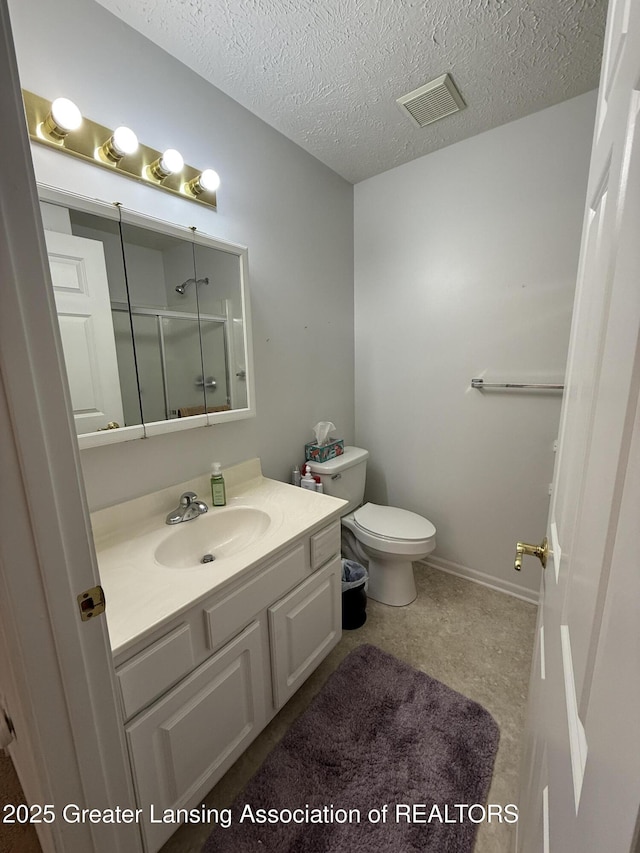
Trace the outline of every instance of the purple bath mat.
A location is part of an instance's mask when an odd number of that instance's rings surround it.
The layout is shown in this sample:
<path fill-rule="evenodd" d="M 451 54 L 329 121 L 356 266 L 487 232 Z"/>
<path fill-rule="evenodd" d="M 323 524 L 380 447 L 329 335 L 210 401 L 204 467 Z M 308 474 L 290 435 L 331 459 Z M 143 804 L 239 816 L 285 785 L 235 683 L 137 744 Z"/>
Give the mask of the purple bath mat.
<path fill-rule="evenodd" d="M 362 645 L 349 654 L 329 679 L 305 712 L 297 719 L 232 805 L 230 826 L 216 826 L 204 846 L 203 853 L 411 853 L 471 853 L 478 825 L 482 819 L 499 739 L 498 725 L 483 707 L 372 645 Z"/>

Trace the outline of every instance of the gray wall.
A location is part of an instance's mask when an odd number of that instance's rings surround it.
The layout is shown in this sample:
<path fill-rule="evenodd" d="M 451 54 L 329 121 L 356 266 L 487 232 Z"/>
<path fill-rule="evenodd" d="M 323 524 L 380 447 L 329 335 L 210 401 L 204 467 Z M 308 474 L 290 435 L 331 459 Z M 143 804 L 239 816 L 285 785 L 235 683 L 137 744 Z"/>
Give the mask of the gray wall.
<path fill-rule="evenodd" d="M 538 590 L 540 576 L 537 564 L 518 575 L 512 570 L 516 540 L 540 542 L 545 532 L 560 406 L 559 395 L 515 392 L 480 392 L 469 388 L 472 377 L 484 376 L 486 381 L 563 382 L 596 102 L 593 92 L 447 148 L 363 182 L 355 186 L 356 440 L 371 451 L 367 498 L 411 509 L 431 519 L 437 528 L 436 564 L 511 590 Z"/>
<path fill-rule="evenodd" d="M 39 182 L 109 201 L 117 200 L 132 209 L 183 225 L 195 225 L 204 232 L 248 246 L 257 398 L 257 418 L 83 451 L 82 461 L 90 507 L 96 509 L 206 472 L 214 458 L 227 465 L 258 454 L 267 475 L 286 480 L 317 420 L 332 420 L 347 441 L 354 440 L 353 266 L 353 186 L 90 0 L 12 0 L 10 6 L 22 86 L 44 97 L 70 96 L 88 117 L 111 128 L 124 123 L 134 128 L 142 143 L 157 149 L 177 147 L 192 166 L 216 168 L 222 178 L 217 213 L 34 145 L 32 153 Z"/>
<path fill-rule="evenodd" d="M 354 191 L 345 181 L 90 0 L 12 0 L 12 16 L 23 86 L 44 96 L 72 97 L 90 118 L 112 127 L 123 122 L 134 127 L 143 143 L 159 148 L 177 146 L 191 165 L 216 168 L 222 179 L 217 213 L 34 146 L 36 174 L 41 182 L 108 200 L 248 246 L 257 394 L 257 418 L 85 451 L 82 460 L 90 506 L 95 509 L 195 476 L 217 459 L 226 465 L 259 454 L 266 474 L 286 480 L 317 420 L 333 420 L 341 436 L 371 449 L 367 497 L 412 509 L 429 517 L 439 530 L 435 559 L 442 566 L 526 594 L 538 586 L 538 573 L 513 574 L 512 553 L 517 538 L 539 541 L 544 532 L 560 401 L 550 396 L 483 394 L 468 388 L 473 375 L 500 380 L 563 380 L 595 105 L 594 92 L 434 153 L 357 185 Z M 355 215 L 355 357 L 353 269 Z M 56 43 L 56 61 L 47 60 Z"/>

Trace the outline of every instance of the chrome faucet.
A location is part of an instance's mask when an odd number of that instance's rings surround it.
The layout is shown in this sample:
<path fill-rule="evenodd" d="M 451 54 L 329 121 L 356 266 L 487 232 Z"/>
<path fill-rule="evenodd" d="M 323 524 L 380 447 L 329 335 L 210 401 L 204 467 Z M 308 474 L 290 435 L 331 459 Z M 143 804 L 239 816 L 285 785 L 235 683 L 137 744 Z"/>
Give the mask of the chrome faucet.
<path fill-rule="evenodd" d="M 179 506 L 166 516 L 166 524 L 171 525 L 192 520 L 207 512 L 208 508 L 207 504 L 197 498 L 195 492 L 187 491 L 180 496 Z"/>

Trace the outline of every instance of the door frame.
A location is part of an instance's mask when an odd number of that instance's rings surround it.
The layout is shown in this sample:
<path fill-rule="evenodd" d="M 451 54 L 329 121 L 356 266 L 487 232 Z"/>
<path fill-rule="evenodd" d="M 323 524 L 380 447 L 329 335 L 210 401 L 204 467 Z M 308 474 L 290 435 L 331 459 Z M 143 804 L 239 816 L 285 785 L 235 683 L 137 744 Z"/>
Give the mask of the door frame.
<path fill-rule="evenodd" d="M 137 824 L 74 823 L 64 819 L 63 808 L 71 803 L 86 808 L 135 808 L 132 781 L 118 705 L 114 672 L 105 618 L 82 622 L 76 598 L 83 590 L 100 583 L 54 306 L 7 1 L 0 0 L 0 101 L 4 121 L 0 142 L 0 449 L 2 488 L 0 496 L 0 654 L 2 703 L 15 728 L 15 741 L 8 747 L 29 804 L 54 805 L 55 822 L 36 826 L 43 850 L 70 853 L 137 853 L 143 849 Z"/>

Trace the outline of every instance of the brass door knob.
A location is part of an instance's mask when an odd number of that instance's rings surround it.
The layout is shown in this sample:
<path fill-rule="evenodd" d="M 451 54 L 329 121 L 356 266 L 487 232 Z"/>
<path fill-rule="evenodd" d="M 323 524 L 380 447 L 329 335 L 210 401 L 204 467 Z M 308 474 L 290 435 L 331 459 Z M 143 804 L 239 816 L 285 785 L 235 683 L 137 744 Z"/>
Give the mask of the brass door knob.
<path fill-rule="evenodd" d="M 524 555 L 536 556 L 541 562 L 543 569 L 546 568 L 549 552 L 547 536 L 545 537 L 540 545 L 532 545 L 518 541 L 516 548 L 516 552 L 514 564 L 514 569 L 520 572 L 522 565 L 522 559 Z"/>

